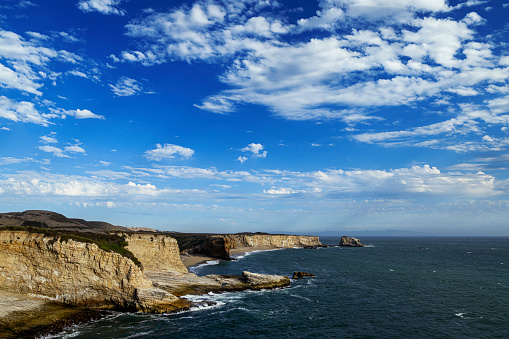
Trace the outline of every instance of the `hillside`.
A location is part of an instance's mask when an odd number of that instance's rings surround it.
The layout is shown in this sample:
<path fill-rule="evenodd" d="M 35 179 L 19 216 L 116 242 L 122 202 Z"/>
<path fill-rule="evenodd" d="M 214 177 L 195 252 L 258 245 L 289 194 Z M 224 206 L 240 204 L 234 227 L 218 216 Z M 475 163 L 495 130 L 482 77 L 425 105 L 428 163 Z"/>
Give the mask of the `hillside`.
<path fill-rule="evenodd" d="M 0 226 L 29 226 L 56 229 L 67 229 L 79 231 L 81 230 L 94 231 L 125 231 L 127 228 L 110 224 L 106 222 L 94 221 L 90 221 L 79 219 L 68 218 L 61 214 L 55 212 L 40 210 L 28 210 L 23 212 L 18 212 L 0 213 Z"/>

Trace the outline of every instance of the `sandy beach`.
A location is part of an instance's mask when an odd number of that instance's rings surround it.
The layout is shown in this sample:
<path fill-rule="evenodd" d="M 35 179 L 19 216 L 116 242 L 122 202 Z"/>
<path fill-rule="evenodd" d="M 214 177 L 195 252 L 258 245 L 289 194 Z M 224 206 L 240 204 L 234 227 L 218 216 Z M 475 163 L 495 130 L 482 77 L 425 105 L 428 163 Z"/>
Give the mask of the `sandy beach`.
<path fill-rule="evenodd" d="M 216 261 L 221 259 L 219 259 L 202 255 L 181 255 L 180 257 L 182 262 L 188 269 L 194 267 L 195 267 L 208 261 Z M 241 255 L 248 252 L 267 250 L 272 250 L 277 248 L 266 246 L 259 246 L 257 247 L 241 247 L 230 250 L 230 253 L 233 258 Z"/>
<path fill-rule="evenodd" d="M 256 251 L 269 250 L 273 250 L 278 248 L 267 246 L 259 246 L 257 247 L 241 247 L 235 248 L 230 250 L 230 254 L 233 254 L 238 255 L 244 253 Z"/>
<path fill-rule="evenodd" d="M 189 269 L 189 268 L 197 266 L 208 261 L 212 261 L 219 260 L 219 259 L 202 255 L 181 255 L 180 257 L 182 262 L 185 266 L 185 267 Z"/>

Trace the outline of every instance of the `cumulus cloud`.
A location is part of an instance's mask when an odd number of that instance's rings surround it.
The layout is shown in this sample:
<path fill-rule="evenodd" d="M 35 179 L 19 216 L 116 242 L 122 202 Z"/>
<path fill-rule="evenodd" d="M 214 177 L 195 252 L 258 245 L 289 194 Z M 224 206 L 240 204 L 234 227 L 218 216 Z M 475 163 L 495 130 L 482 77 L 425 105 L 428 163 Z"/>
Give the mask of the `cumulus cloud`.
<path fill-rule="evenodd" d="M 81 0 L 77 5 L 79 9 L 86 13 L 93 12 L 98 12 L 102 14 L 109 15 L 124 15 L 127 13 L 123 10 L 118 8 L 118 7 L 122 0 Z"/>
<path fill-rule="evenodd" d="M 16 122 L 32 123 L 44 126 L 48 126 L 50 123 L 50 119 L 56 117 L 54 114 L 48 114 L 40 113 L 32 102 L 23 101 L 19 102 L 10 99 L 4 96 L 0 96 L 0 118 L 4 118 Z"/>
<path fill-rule="evenodd" d="M 87 119 L 91 118 L 96 119 L 104 119 L 103 115 L 97 115 L 86 109 L 68 110 L 57 108 L 53 108 L 53 103 L 45 101 L 39 103 L 46 112 L 42 112 L 41 108 L 37 107 L 33 102 L 12 100 L 4 96 L 0 96 L 0 118 L 4 118 L 16 122 L 31 123 L 43 126 L 48 126 L 54 124 L 51 120 L 54 119 L 63 119 L 67 116 L 72 116 L 78 119 Z"/>
<path fill-rule="evenodd" d="M 0 70 L 0 85 L 4 87 L 18 90 L 23 92 L 37 95 L 41 95 L 41 81 L 47 79 L 54 80 L 55 74 L 48 67 L 48 63 L 52 60 L 59 60 L 68 63 L 75 63 L 82 59 L 75 54 L 64 50 L 57 51 L 53 48 L 45 46 L 47 42 L 46 36 L 36 32 L 31 32 L 27 33 L 30 37 L 36 38 L 29 41 L 25 40 L 22 36 L 13 32 L 0 29 Z"/>
<path fill-rule="evenodd" d="M 40 141 L 46 144 L 54 143 L 58 143 L 58 141 L 55 136 L 56 133 L 52 133 L 49 135 L 41 136 L 40 139 L 41 139 Z"/>
<path fill-rule="evenodd" d="M 68 197 L 85 197 L 97 199 L 106 198 L 125 201 L 125 199 L 133 201 L 142 201 L 147 197 L 151 197 L 155 198 L 160 197 L 163 199 L 173 196 L 180 197 L 187 196 L 199 196 L 205 192 L 195 189 L 184 189 L 158 188 L 154 185 L 149 183 L 137 183 L 130 181 L 126 184 L 122 184 L 105 181 L 97 178 L 91 178 L 83 176 L 46 173 L 41 173 L 33 171 L 26 171 L 15 174 L 3 175 L 0 176 L 0 185 L 3 195 L 31 197 L 36 196 L 59 197 L 63 198 Z"/>
<path fill-rule="evenodd" d="M 160 161 L 164 159 L 174 159 L 177 155 L 183 158 L 188 159 L 192 157 L 195 152 L 192 149 L 172 144 L 157 144 L 155 149 L 145 151 L 145 157 L 150 160 L 156 161 Z"/>
<path fill-rule="evenodd" d="M 235 160 L 238 161 L 242 164 L 247 160 L 248 160 L 248 158 L 243 156 L 240 156 Z"/>
<path fill-rule="evenodd" d="M 483 82 L 504 83 L 509 75 L 504 57 L 496 54 L 496 46 L 487 42 L 476 31 L 476 27 L 486 21 L 477 12 L 470 12 L 463 16 L 443 18 L 439 13 L 450 13 L 456 10 L 443 0 L 420 1 L 400 0 L 395 1 L 331 0 L 319 1 L 320 9 L 315 16 L 301 18 L 292 24 L 276 6 L 264 5 L 263 14 L 253 7 L 247 10 L 247 6 L 209 0 L 163 12 L 152 11 L 144 18 L 131 21 L 126 27 L 127 35 L 140 43 L 133 50 L 123 51 L 118 57 L 118 61 L 141 63 L 147 66 L 178 60 L 222 63 L 227 71 L 218 78 L 230 88 L 203 99 L 196 107 L 216 113 L 233 113 L 240 104 L 260 104 L 281 117 L 292 120 L 327 119 L 339 119 L 349 125 L 372 123 L 385 119 L 384 106 L 410 106 L 426 100 L 433 101 L 446 94 L 466 97 L 484 95 Z M 299 39 L 286 39 L 304 31 L 309 38 Z M 475 6 L 473 1 L 464 6 Z"/>
<path fill-rule="evenodd" d="M 125 77 L 123 77 L 119 79 L 115 85 L 109 84 L 111 85 L 109 85 L 115 96 L 131 96 L 137 94 L 143 90 L 141 83 L 140 83 L 134 79 L 129 78 Z"/>
<path fill-rule="evenodd" d="M 264 147 L 262 144 L 256 143 L 250 143 L 249 145 L 241 149 L 242 152 L 251 152 L 253 157 L 266 158 L 267 154 L 267 151 L 261 151 L 265 148 Z"/>

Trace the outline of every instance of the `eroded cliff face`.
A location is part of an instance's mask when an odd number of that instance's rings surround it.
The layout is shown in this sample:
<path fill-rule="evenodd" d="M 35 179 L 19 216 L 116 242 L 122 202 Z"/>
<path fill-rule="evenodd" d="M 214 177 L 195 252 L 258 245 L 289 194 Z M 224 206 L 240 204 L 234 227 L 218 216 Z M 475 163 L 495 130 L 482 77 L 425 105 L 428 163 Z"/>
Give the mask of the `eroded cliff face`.
<path fill-rule="evenodd" d="M 314 246 L 321 245 L 318 236 L 283 235 L 263 234 L 236 234 L 234 235 L 229 235 L 235 245 L 233 248 L 246 247 L 264 247 L 287 248 L 309 246 Z"/>
<path fill-rule="evenodd" d="M 124 236 L 124 237 L 128 243 L 127 249 L 131 251 L 142 263 L 145 271 L 162 270 L 177 271 L 175 272 L 187 273 L 188 271 L 180 259 L 180 254 L 179 247 L 175 239 L 164 235 L 137 233 L 129 234 L 123 233 L 118 235 Z"/>
<path fill-rule="evenodd" d="M 165 312 L 174 310 L 179 299 L 167 292 L 154 287 L 151 281 L 146 278 L 142 270 L 131 260 L 115 252 L 108 252 L 99 248 L 96 244 L 70 240 L 62 241 L 57 237 L 23 231 L 0 231 L 0 289 L 21 293 L 28 293 L 47 296 L 66 304 L 92 306 L 113 307 L 151 312 Z"/>

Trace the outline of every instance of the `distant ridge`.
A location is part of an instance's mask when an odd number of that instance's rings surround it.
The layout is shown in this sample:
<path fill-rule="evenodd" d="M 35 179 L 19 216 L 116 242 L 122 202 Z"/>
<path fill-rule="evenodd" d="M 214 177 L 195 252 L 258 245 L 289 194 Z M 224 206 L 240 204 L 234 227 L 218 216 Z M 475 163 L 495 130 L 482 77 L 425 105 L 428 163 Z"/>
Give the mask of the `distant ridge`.
<path fill-rule="evenodd" d="M 0 226 L 30 226 L 57 229 L 84 230 L 111 231 L 126 231 L 127 228 L 110 224 L 106 222 L 96 221 L 89 221 L 82 219 L 72 218 L 68 218 L 61 214 L 55 212 L 42 210 L 27 210 L 23 212 L 16 212 L 0 213 Z"/>
<path fill-rule="evenodd" d="M 413 231 L 393 230 L 366 230 L 362 231 L 334 231 L 312 232 L 306 232 L 310 235 L 315 235 L 321 237 L 339 237 L 347 235 L 347 236 L 364 237 L 401 237 L 412 237 L 429 236 L 429 234 L 420 232 Z M 281 232 L 288 234 L 301 234 L 303 233 L 287 232 Z"/>

